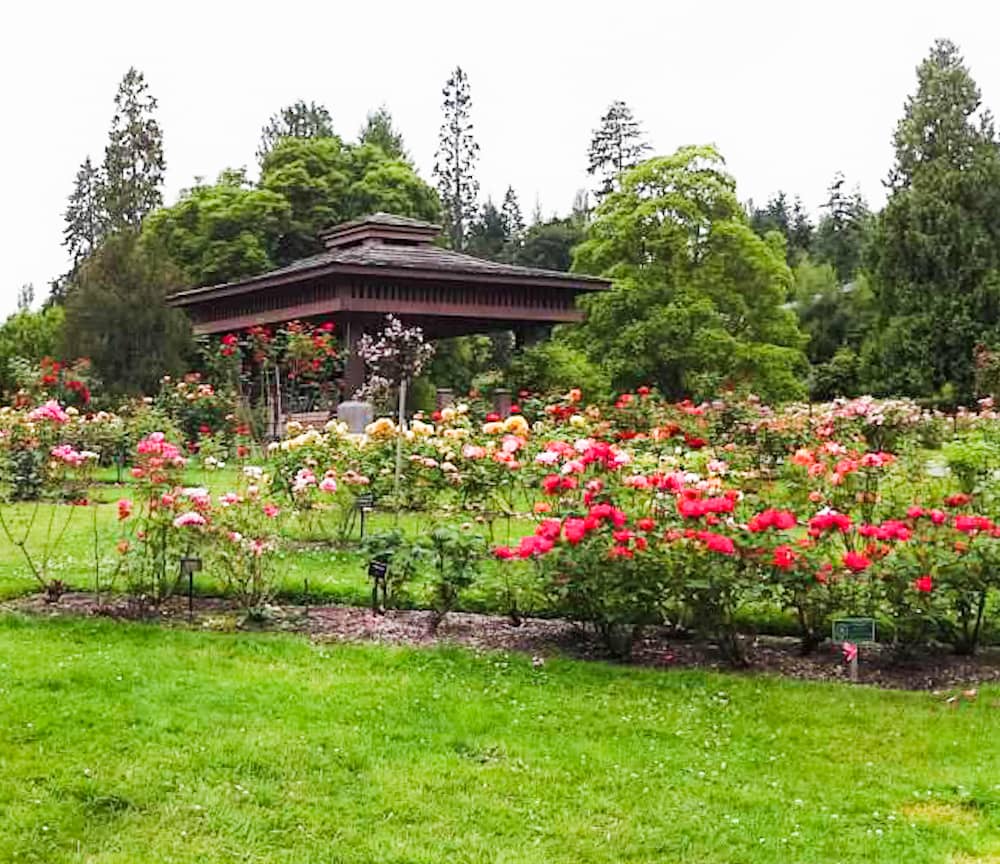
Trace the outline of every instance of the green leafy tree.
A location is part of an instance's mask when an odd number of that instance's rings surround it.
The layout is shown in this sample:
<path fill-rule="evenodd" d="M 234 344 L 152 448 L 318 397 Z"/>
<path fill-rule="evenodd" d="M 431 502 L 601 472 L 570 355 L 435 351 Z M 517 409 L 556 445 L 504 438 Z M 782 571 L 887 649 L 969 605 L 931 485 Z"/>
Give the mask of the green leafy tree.
<path fill-rule="evenodd" d="M 513 260 L 515 264 L 563 272 L 567 272 L 571 269 L 573 261 L 573 249 L 583 241 L 585 234 L 585 224 L 578 219 L 572 217 L 534 223 L 524 233 L 523 240 L 514 253 Z"/>
<path fill-rule="evenodd" d="M 260 188 L 284 197 L 290 207 L 288 228 L 278 241 L 275 253 L 276 263 L 282 265 L 322 250 L 319 233 L 330 226 L 381 210 L 420 219 L 436 220 L 440 213 L 440 206 L 433 189 L 426 184 L 407 163 L 388 158 L 380 148 L 370 144 L 353 147 L 335 137 L 307 139 L 284 138 L 268 153 L 263 162 Z"/>
<path fill-rule="evenodd" d="M 600 182 L 594 194 L 599 200 L 617 188 L 618 177 L 625 171 L 635 166 L 651 148 L 645 140 L 640 126 L 625 102 L 618 100 L 611 104 L 600 122 L 600 126 L 594 131 L 588 152 L 588 173 L 597 177 Z"/>
<path fill-rule="evenodd" d="M 107 216 L 104 207 L 106 195 L 105 183 L 101 168 L 93 165 L 89 155 L 79 168 L 64 216 L 65 223 L 63 244 L 67 249 L 75 267 L 81 261 L 92 253 L 106 233 Z"/>
<path fill-rule="evenodd" d="M 384 105 L 374 112 L 369 112 L 366 121 L 359 134 L 359 144 L 367 144 L 379 147 L 389 158 L 409 163 L 409 157 L 406 151 L 402 135 L 394 126 L 392 116 Z"/>
<path fill-rule="evenodd" d="M 57 355 L 62 339 L 64 312 L 62 306 L 51 306 L 41 311 L 21 310 L 7 318 L 0 327 L 0 391 L 9 392 L 15 388 L 13 361 L 19 358 L 35 365 L 44 357 L 53 357 Z"/>
<path fill-rule="evenodd" d="M 347 218 L 351 219 L 377 212 L 386 212 L 436 222 L 440 217 L 440 204 L 436 191 L 420 178 L 411 164 L 386 154 L 382 148 L 373 144 L 364 144 L 348 148 L 350 184 L 348 188 L 346 206 Z"/>
<path fill-rule="evenodd" d="M 115 110 L 103 167 L 104 210 L 109 231 L 138 230 L 145 215 L 162 203 L 161 189 L 165 167 L 162 132 L 154 114 L 158 102 L 150 93 L 142 73 L 132 67 L 124 76 L 115 98 Z"/>
<path fill-rule="evenodd" d="M 260 145 L 257 154 L 258 160 L 262 162 L 278 142 L 286 138 L 308 139 L 315 138 L 333 138 L 334 134 L 331 115 L 327 108 L 320 104 L 299 100 L 275 113 L 262 129 Z"/>
<path fill-rule="evenodd" d="M 847 283 L 854 277 L 861 265 L 863 253 L 871 234 L 872 218 L 870 211 L 860 191 L 856 189 L 849 195 L 845 189 L 845 180 L 842 173 L 837 172 L 829 188 L 827 201 L 823 207 L 825 212 L 816 230 L 812 249 L 817 260 L 827 262 L 832 265 L 840 282 Z"/>
<path fill-rule="evenodd" d="M 184 285 L 183 275 L 155 243 L 141 241 L 135 233 L 126 231 L 110 237 L 79 269 L 75 288 L 66 301 L 62 348 L 63 357 L 90 357 L 95 372 L 110 392 L 116 394 L 154 393 L 163 374 L 182 372 L 191 354 L 190 326 L 182 313 L 165 305 L 166 296 Z"/>
<path fill-rule="evenodd" d="M 473 136 L 471 113 L 472 102 L 468 79 L 461 67 L 456 67 L 443 89 L 443 104 L 444 120 L 440 128 L 439 141 L 433 172 L 437 182 L 449 239 L 453 249 L 464 250 L 470 228 L 475 220 L 479 185 L 475 175 L 475 167 L 478 160 L 479 146 Z"/>
<path fill-rule="evenodd" d="M 180 200 L 172 206 L 155 211 L 145 219 L 143 234 L 159 242 L 194 285 L 206 285 L 230 281 L 264 272 L 275 267 L 278 244 L 289 223 L 292 208 L 283 196 L 270 190 L 253 188 L 242 169 L 223 171 L 215 185 L 197 185 L 181 193 Z"/>
<path fill-rule="evenodd" d="M 811 397 L 818 399 L 857 395 L 863 387 L 860 354 L 863 339 L 874 325 L 876 312 L 869 281 L 863 273 L 848 283 L 842 283 L 831 263 L 813 261 L 806 255 L 794 269 L 794 303 L 801 329 L 810 336 L 806 351 L 812 366 Z"/>
<path fill-rule="evenodd" d="M 794 312 L 784 306 L 792 276 L 783 259 L 781 243 L 770 244 L 752 231 L 720 154 L 712 147 L 684 147 L 672 156 L 650 159 L 622 175 L 620 189 L 609 194 L 598 208 L 587 238 L 575 253 L 575 269 L 612 278 L 615 287 L 583 299 L 588 320 L 573 334 L 573 342 L 608 371 L 615 387 L 655 384 L 670 397 L 713 395 L 721 387 L 748 387 L 769 400 L 802 396 L 806 359 L 802 351 L 805 339 L 798 327 Z"/>
<path fill-rule="evenodd" d="M 980 94 L 955 44 L 940 39 L 917 70 L 917 92 L 908 99 L 894 136 L 896 159 L 889 178 L 890 196 L 877 222 L 873 250 L 874 288 L 882 317 L 866 348 L 867 368 L 873 387 L 882 392 L 933 396 L 949 402 L 971 400 L 974 389 L 973 348 L 978 343 L 995 344 L 1000 334 L 1000 157 L 991 114 L 982 109 Z"/>

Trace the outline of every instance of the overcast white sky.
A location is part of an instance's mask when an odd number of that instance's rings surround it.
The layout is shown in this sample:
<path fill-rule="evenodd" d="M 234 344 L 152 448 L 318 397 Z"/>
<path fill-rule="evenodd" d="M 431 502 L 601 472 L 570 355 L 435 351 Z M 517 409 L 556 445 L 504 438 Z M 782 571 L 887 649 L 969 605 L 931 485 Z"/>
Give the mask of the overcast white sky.
<path fill-rule="evenodd" d="M 882 182 L 892 161 L 891 132 L 915 83 L 914 69 L 938 35 L 958 42 L 989 106 L 1000 110 L 1000 54 L 995 47 L 1000 8 L 995 2 L 767 2 L 600 2 L 503 2 L 279 2 L 36 2 L 4 4 L 0 19 L 0 106 L 5 122 L 0 144 L 3 202 L 0 208 L 0 314 L 13 310 L 19 286 L 33 281 L 40 300 L 51 278 L 68 267 L 61 245 L 62 215 L 78 164 L 88 155 L 101 159 L 117 84 L 130 64 L 141 69 L 158 101 L 167 161 L 165 199 L 169 203 L 196 177 L 213 178 L 223 167 L 246 165 L 254 169 L 260 127 L 276 109 L 299 98 L 327 104 L 339 133 L 352 138 L 371 108 L 387 104 L 422 175 L 429 180 L 440 119 L 441 87 L 455 64 L 463 65 L 470 78 L 482 195 L 500 198 L 509 183 L 517 190 L 527 217 L 537 199 L 546 215 L 568 212 L 575 190 L 590 185 L 584 168 L 590 135 L 609 102 L 620 97 L 633 107 L 657 153 L 692 143 L 715 143 L 737 179 L 740 198 L 762 201 L 779 188 L 801 196 L 810 210 L 819 207 L 832 174 L 839 169 L 875 204 L 883 202 Z"/>

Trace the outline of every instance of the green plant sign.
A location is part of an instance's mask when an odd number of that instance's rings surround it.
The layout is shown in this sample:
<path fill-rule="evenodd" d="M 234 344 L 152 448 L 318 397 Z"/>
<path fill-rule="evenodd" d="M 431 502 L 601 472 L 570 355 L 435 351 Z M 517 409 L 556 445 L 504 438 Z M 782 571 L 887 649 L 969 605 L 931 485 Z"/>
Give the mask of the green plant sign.
<path fill-rule="evenodd" d="M 875 642 L 876 626 L 873 618 L 854 617 L 834 620 L 832 624 L 832 638 L 834 642 L 849 642 L 853 643 L 866 642 Z"/>

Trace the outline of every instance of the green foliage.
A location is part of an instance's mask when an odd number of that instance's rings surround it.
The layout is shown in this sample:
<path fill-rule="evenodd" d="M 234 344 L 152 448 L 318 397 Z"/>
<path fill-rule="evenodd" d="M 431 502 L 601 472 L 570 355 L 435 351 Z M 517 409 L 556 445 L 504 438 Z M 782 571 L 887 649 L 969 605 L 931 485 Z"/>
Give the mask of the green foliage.
<path fill-rule="evenodd" d="M 154 392 L 164 372 L 175 374 L 183 370 L 192 349 L 189 325 L 182 313 L 166 306 L 165 297 L 183 285 L 183 278 L 159 247 L 141 240 L 130 232 L 112 236 L 80 268 L 75 287 L 67 301 L 62 344 L 64 356 L 89 356 L 96 374 L 112 394 Z"/>
<path fill-rule="evenodd" d="M 783 307 L 792 277 L 779 253 L 751 230 L 719 153 L 710 147 L 687 147 L 672 156 L 651 159 L 623 175 L 621 190 L 610 194 L 598 208 L 587 239 L 575 252 L 575 269 L 613 278 L 615 288 L 583 299 L 588 319 L 577 331 L 573 341 L 607 369 L 616 388 L 630 388 L 642 384 L 655 384 L 669 397 L 710 396 L 723 386 L 749 386 L 771 401 L 801 396 L 805 358 L 801 350 L 804 341 L 793 312 Z"/>
<path fill-rule="evenodd" d="M 87 156 L 76 176 L 73 191 L 70 195 L 64 217 L 65 223 L 63 244 L 66 248 L 75 266 L 92 253 L 106 233 L 105 184 L 103 168 L 92 164 L 90 156 Z"/>
<path fill-rule="evenodd" d="M 139 230 L 144 216 L 162 203 L 161 189 L 165 167 L 162 132 L 154 115 L 158 101 L 150 95 L 143 74 L 132 66 L 123 78 L 115 98 L 115 111 L 105 155 L 103 174 L 103 203 L 108 226 L 112 231 Z"/>
<path fill-rule="evenodd" d="M 356 146 L 346 145 L 337 137 L 320 138 L 283 138 L 265 156 L 262 165 L 260 188 L 283 197 L 290 207 L 289 225 L 279 240 L 274 254 L 279 265 L 316 253 L 323 247 L 318 234 L 330 226 L 381 210 L 415 218 L 433 220 L 439 217 L 439 205 L 433 190 L 421 180 L 409 164 L 388 157 L 381 149 L 371 144 Z"/>
<path fill-rule="evenodd" d="M 583 241 L 585 234 L 585 225 L 582 220 L 574 218 L 565 218 L 535 223 L 525 231 L 523 239 L 512 258 L 515 264 L 563 272 L 569 272 L 573 263 L 573 250 Z"/>
<path fill-rule="evenodd" d="M 566 392 L 575 387 L 580 388 L 587 396 L 588 400 L 599 401 L 609 396 L 611 392 L 611 380 L 602 365 L 591 360 L 583 350 L 572 345 L 565 339 L 559 337 L 521 349 L 515 356 L 509 374 L 510 385 L 540 393 Z"/>
<path fill-rule="evenodd" d="M 443 525 L 433 530 L 423 542 L 429 559 L 435 610 L 437 614 L 434 624 L 435 629 L 449 611 L 456 606 L 461 592 L 472 584 L 480 573 L 486 549 L 486 543 L 482 535 L 469 530 Z"/>
<path fill-rule="evenodd" d="M 229 170 L 222 173 L 215 185 L 198 185 L 184 191 L 176 204 L 156 211 L 145 220 L 143 233 L 159 242 L 192 283 L 199 286 L 225 282 L 258 274 L 274 267 L 279 241 L 288 225 L 292 207 L 283 196 L 273 191 L 253 188 L 246 178 L 245 172 Z"/>
<path fill-rule="evenodd" d="M 57 355 L 62 340 L 64 313 L 62 307 L 52 306 L 39 312 L 21 311 L 9 317 L 0 327 L 0 391 L 11 392 L 17 384 L 13 362 L 17 357 L 36 366 L 43 358 Z"/>
<path fill-rule="evenodd" d="M 262 163 L 278 142 L 287 138 L 307 139 L 312 138 L 328 138 L 334 136 L 331 114 L 326 107 L 314 102 L 306 103 L 301 99 L 291 105 L 285 107 L 271 117 L 268 123 L 262 128 L 260 145 L 257 155 Z"/>
<path fill-rule="evenodd" d="M 917 71 L 918 87 L 895 131 L 896 162 L 890 177 L 891 195 L 878 219 L 874 245 L 874 286 L 882 318 L 867 347 L 870 380 L 882 392 L 970 400 L 974 390 L 973 348 L 978 342 L 993 343 L 1000 335 L 1000 240 L 995 229 L 1000 217 L 1000 155 L 991 116 L 981 108 L 980 93 L 954 44 L 939 40 Z"/>
<path fill-rule="evenodd" d="M 358 140 L 360 145 L 369 144 L 378 147 L 391 159 L 410 162 L 403 140 L 402 135 L 395 127 L 390 113 L 384 105 L 374 112 L 368 113 L 365 124 L 359 132 Z"/>
<path fill-rule="evenodd" d="M 861 265 L 866 248 L 870 242 L 873 225 L 873 218 L 863 197 L 856 188 L 850 195 L 844 191 L 845 179 L 838 171 L 829 189 L 829 197 L 824 206 L 825 213 L 816 229 L 812 244 L 812 251 L 817 260 L 829 263 L 833 267 L 840 282 L 846 283 L 855 277 Z"/>
<path fill-rule="evenodd" d="M 629 106 L 621 100 L 615 100 L 600 121 L 600 126 L 594 131 L 588 153 L 588 174 L 597 175 L 600 184 L 594 194 L 599 200 L 617 188 L 619 177 L 623 172 L 635 166 L 651 148 L 644 139 L 642 131 Z"/>
<path fill-rule="evenodd" d="M 785 192 L 780 191 L 761 209 L 755 208 L 751 210 L 750 221 L 751 227 L 763 238 L 771 231 L 776 231 L 784 237 L 786 259 L 789 266 L 793 266 L 809 252 L 813 237 L 813 229 L 800 199 L 796 197 L 790 206 Z"/>
<path fill-rule="evenodd" d="M 441 201 L 446 228 L 452 249 L 464 250 L 468 232 L 474 220 L 479 186 L 474 172 L 480 147 L 474 138 L 471 117 L 472 104 L 468 78 L 462 68 L 457 66 L 444 86 L 442 108 L 444 116 L 439 133 L 439 143 L 433 171 Z"/>

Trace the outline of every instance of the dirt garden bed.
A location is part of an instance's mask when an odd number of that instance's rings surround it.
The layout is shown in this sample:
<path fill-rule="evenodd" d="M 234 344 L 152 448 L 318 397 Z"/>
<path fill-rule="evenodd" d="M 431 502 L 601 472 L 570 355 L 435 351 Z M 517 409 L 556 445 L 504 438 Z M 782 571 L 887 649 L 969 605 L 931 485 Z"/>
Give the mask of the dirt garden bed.
<path fill-rule="evenodd" d="M 309 606 L 287 605 L 273 607 L 267 621 L 249 624 L 232 602 L 222 598 L 195 597 L 190 622 L 187 597 L 172 597 L 154 610 L 140 608 L 124 597 L 101 597 L 88 593 L 66 593 L 52 604 L 42 595 L 32 595 L 2 604 L 0 609 L 47 616 L 72 615 L 98 615 L 124 619 L 145 619 L 168 626 L 226 630 L 253 629 L 302 633 L 317 641 L 371 642 L 420 646 L 453 644 L 479 651 L 516 651 L 528 654 L 541 664 L 546 657 L 559 655 L 592 660 L 612 660 L 602 643 L 591 633 L 564 619 L 526 618 L 517 626 L 507 617 L 458 612 L 449 614 L 435 632 L 432 628 L 434 613 L 426 610 L 389 610 L 380 615 L 367 608 L 332 605 Z M 983 683 L 1000 681 L 1000 649 L 988 648 L 975 657 L 960 657 L 942 650 L 929 652 L 902 662 L 884 646 L 874 645 L 862 647 L 859 682 L 863 684 L 910 690 L 970 690 Z M 848 681 L 848 675 L 838 646 L 827 643 L 805 658 L 799 654 L 797 640 L 783 637 L 746 637 L 745 648 L 749 665 L 743 674 L 767 673 L 805 680 Z M 664 629 L 651 628 L 634 646 L 632 662 L 637 665 L 665 668 L 699 668 L 733 671 L 711 646 L 684 639 Z"/>

